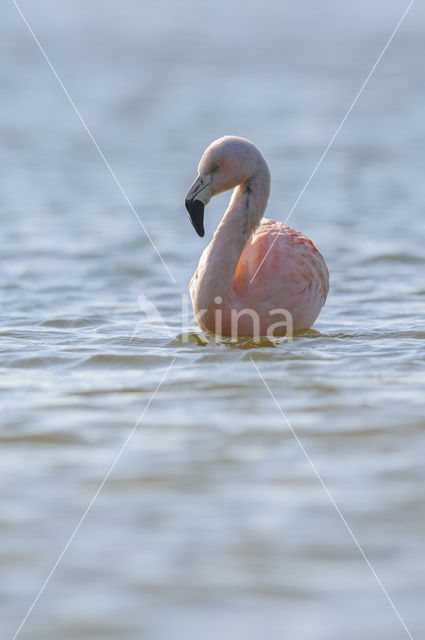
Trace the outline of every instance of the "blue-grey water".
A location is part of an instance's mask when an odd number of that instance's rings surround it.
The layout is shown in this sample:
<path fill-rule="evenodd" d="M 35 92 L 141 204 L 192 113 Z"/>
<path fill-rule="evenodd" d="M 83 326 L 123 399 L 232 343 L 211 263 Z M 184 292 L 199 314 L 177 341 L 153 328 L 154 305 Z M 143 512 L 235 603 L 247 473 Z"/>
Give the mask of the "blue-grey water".
<path fill-rule="evenodd" d="M 203 149 L 226 132 L 251 138 L 268 159 L 273 179 L 268 217 L 284 220 L 407 5 L 400 0 L 349 3 L 302 1 L 129 2 L 23 0 L 20 7 L 174 277 L 172 281 L 12 2 L 3 0 L 0 10 L 0 170 L 1 261 L 0 610 L 0 638 L 11 639 L 171 362 L 171 369 L 18 635 L 21 639 L 272 640 L 399 640 L 409 637 L 251 362 L 252 357 L 414 639 L 424 637 L 425 557 L 425 326 L 424 5 L 415 3 L 292 215 L 290 223 L 311 237 L 325 256 L 331 275 L 330 297 L 315 326 L 292 341 L 262 344 L 205 341 L 184 312 L 189 279 L 225 208 L 228 195 L 217 197 L 206 210 L 206 237 L 201 241 L 190 225 L 182 203 Z M 156 306 L 167 326 L 144 311 L 149 300 Z"/>

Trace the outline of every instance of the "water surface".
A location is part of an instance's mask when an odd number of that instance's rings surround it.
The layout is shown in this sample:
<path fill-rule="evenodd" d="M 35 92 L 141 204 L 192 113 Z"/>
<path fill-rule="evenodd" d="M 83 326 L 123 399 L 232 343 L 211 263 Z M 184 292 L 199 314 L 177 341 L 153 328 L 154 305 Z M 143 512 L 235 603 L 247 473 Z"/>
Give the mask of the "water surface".
<path fill-rule="evenodd" d="M 172 360 L 172 368 L 21 632 L 21 639 L 198 639 L 396 640 L 408 637 L 252 364 L 259 369 L 414 637 L 423 637 L 425 576 L 424 534 L 425 232 L 423 35 L 425 12 L 421 3 L 415 4 L 290 220 L 311 237 L 325 256 L 332 276 L 329 300 L 314 328 L 289 342 L 262 344 L 205 341 L 190 318 L 181 320 L 182 299 L 201 253 L 225 208 L 227 196 L 220 196 L 207 208 L 205 240 L 196 237 L 183 207 L 184 194 L 194 178 L 199 156 L 210 141 L 228 132 L 253 139 L 269 161 L 273 184 L 268 216 L 285 218 L 407 4 L 398 1 L 346 3 L 217 2 L 207 7 L 189 0 L 176 3 L 76 1 L 60 8 L 50 0 L 21 6 L 177 282 L 172 282 L 11 2 L 1 5 L 0 212 L 2 225 L 0 401 L 2 417 L 1 440 L 0 590 L 1 638 L 11 638 Z M 169 328 L 145 318 L 138 297 L 153 301 Z"/>

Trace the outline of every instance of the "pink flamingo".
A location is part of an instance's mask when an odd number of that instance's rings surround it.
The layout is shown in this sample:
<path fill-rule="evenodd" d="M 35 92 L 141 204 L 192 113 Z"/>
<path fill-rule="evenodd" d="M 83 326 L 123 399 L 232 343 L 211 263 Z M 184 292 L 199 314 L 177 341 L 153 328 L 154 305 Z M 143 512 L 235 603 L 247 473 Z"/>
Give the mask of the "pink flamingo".
<path fill-rule="evenodd" d="M 204 237 L 204 208 L 212 196 L 234 188 L 230 203 L 210 243 L 203 252 L 197 269 L 190 283 L 190 292 L 196 319 L 201 330 L 224 336 L 238 337 L 281 336 L 312 326 L 326 300 L 329 280 L 328 270 L 321 254 L 307 237 L 283 223 L 263 218 L 270 190 L 270 174 L 266 161 L 253 143 L 246 139 L 233 136 L 225 136 L 213 142 L 205 151 L 199 164 L 197 177 L 187 193 L 185 203 L 192 223 L 199 236 Z"/>

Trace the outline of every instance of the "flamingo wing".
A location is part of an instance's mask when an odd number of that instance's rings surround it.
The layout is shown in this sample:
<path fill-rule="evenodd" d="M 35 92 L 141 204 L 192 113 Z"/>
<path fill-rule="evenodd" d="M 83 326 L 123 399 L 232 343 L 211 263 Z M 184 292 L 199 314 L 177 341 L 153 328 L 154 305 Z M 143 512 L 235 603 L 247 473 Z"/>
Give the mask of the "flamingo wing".
<path fill-rule="evenodd" d="M 238 306 L 254 308 L 263 315 L 273 309 L 284 308 L 292 314 L 295 331 L 312 326 L 326 299 L 329 286 L 329 275 L 324 259 L 311 240 L 301 233 L 282 223 L 264 218 L 256 231 L 247 242 L 239 260 L 234 278 L 233 290 Z"/>

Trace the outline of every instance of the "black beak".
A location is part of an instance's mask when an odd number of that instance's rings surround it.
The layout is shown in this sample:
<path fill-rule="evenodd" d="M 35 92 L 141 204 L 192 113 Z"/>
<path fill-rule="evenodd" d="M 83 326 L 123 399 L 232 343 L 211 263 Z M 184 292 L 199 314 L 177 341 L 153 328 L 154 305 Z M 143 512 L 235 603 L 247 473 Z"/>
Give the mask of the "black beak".
<path fill-rule="evenodd" d="M 185 206 L 187 210 L 193 226 L 200 237 L 203 237 L 205 232 L 203 223 L 204 221 L 204 204 L 199 200 L 193 198 L 191 199 L 185 199 Z"/>

